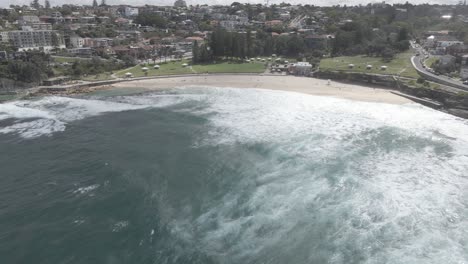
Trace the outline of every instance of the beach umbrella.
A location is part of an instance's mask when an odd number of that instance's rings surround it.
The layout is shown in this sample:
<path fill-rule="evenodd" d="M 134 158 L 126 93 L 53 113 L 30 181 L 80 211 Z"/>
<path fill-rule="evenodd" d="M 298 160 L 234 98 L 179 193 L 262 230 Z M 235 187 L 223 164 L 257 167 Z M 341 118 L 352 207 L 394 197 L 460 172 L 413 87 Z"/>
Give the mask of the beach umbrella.
<path fill-rule="evenodd" d="M 387 66 L 382 66 L 380 67 L 382 71 L 386 70 L 387 68 Z"/>
<path fill-rule="evenodd" d="M 355 65 L 354 64 L 350 64 L 347 66 L 351 69 L 355 67 Z"/>
<path fill-rule="evenodd" d="M 154 69 L 159 69 L 161 67 L 158 65 L 154 65 Z"/>
<path fill-rule="evenodd" d="M 367 65 L 366 68 L 367 69 L 369 70 L 372 69 L 372 65 Z"/>
<path fill-rule="evenodd" d="M 144 68 L 143 66 L 142 71 L 146 71 L 145 72 L 149 70 L 149 68 L 145 67 Z"/>
<path fill-rule="evenodd" d="M 126 75 L 124 76 L 128 77 L 132 77 L 132 73 L 128 72 L 124 74 Z"/>
<path fill-rule="evenodd" d="M 187 67 L 188 65 L 189 64 L 185 63 L 181 65 L 184 67 Z"/>

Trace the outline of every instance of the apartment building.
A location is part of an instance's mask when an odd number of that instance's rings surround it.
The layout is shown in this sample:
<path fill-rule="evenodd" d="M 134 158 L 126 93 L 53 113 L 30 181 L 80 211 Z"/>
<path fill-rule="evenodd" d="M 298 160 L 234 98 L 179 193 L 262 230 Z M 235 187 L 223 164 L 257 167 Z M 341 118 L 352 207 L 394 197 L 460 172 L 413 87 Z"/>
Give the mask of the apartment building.
<path fill-rule="evenodd" d="M 55 48 L 65 48 L 63 38 L 59 35 L 57 31 L 49 30 L 31 30 L 21 30 L 9 31 L 8 34 L 9 39 L 13 46 L 18 49 L 18 51 L 30 50 L 39 49 L 43 50 L 47 52 Z"/>

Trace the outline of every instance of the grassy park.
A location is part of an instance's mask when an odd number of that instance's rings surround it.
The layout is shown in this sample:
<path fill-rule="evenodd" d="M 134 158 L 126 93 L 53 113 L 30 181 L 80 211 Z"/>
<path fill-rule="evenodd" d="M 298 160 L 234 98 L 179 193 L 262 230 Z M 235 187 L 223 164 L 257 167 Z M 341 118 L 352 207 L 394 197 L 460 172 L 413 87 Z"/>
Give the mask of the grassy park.
<path fill-rule="evenodd" d="M 116 73 L 116 76 L 121 77 L 125 77 L 126 73 L 131 73 L 134 77 L 155 76 L 200 73 L 260 73 L 264 72 L 266 68 L 265 63 L 258 62 L 246 63 L 231 61 L 224 61 L 216 63 L 204 64 L 199 64 L 191 66 L 183 66 L 184 63 L 190 64 L 190 61 L 182 60 L 184 61 L 175 61 L 159 64 L 160 68 L 155 70 L 153 64 L 145 65 L 138 65 L 128 69 L 122 70 Z M 141 68 L 148 67 L 147 76 Z"/>
<path fill-rule="evenodd" d="M 395 56 L 393 60 L 389 62 L 384 62 L 380 57 L 356 56 L 346 56 L 323 59 L 320 63 L 320 70 L 323 71 L 329 70 L 336 71 L 355 72 L 362 73 L 383 74 L 398 75 L 411 78 L 419 78 L 417 71 L 412 67 L 411 60 L 412 52 L 404 52 L 406 53 L 401 53 Z M 366 65 L 373 65 L 371 70 L 366 69 Z M 381 70 L 381 66 L 387 66 L 387 70 Z M 354 64 L 354 68 L 349 68 L 349 64 Z"/>
<path fill-rule="evenodd" d="M 150 64 L 145 66 L 139 65 L 135 66 L 131 68 L 122 70 L 117 72 L 115 76 L 121 77 L 125 77 L 125 73 L 131 73 L 134 77 L 155 76 L 168 75 L 189 74 L 194 72 L 188 67 L 184 67 L 183 64 L 189 62 L 185 61 L 172 61 L 167 63 L 157 64 L 161 67 L 158 69 L 154 69 L 154 65 Z M 148 67 L 147 76 L 141 68 Z"/>
<path fill-rule="evenodd" d="M 198 73 L 263 73 L 266 68 L 265 63 L 260 62 L 244 63 L 238 62 L 225 61 L 221 62 L 208 64 L 203 64 L 193 65 L 194 71 Z"/>

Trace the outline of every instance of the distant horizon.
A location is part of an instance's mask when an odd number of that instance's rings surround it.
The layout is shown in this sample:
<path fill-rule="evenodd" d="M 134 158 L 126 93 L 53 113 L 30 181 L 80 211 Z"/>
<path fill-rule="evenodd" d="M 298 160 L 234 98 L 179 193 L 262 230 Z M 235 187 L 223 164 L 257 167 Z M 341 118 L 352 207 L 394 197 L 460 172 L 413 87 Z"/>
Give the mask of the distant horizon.
<path fill-rule="evenodd" d="M 289 1 L 281 0 L 270 0 L 269 4 L 278 4 L 284 2 L 292 4 L 312 4 L 318 6 L 349 5 L 357 5 L 361 4 L 366 5 L 369 3 L 379 3 L 384 1 L 368 1 L 352 0 L 345 3 L 341 0 L 320 0 L 311 2 L 307 0 L 293 0 Z M 120 5 L 122 4 L 138 6 L 149 5 L 172 5 L 176 0 L 106 0 L 106 3 L 110 5 Z M 188 5 L 206 4 L 211 5 L 228 5 L 236 1 L 232 0 L 186 0 Z M 413 4 L 438 4 L 445 5 L 456 4 L 460 1 L 456 0 L 443 1 L 439 0 L 417 0 L 413 1 L 407 1 Z M 0 7 L 7 7 L 12 4 L 17 5 L 28 5 L 32 0 L 0 0 Z M 67 4 L 76 4 L 76 1 L 70 0 L 49 0 L 52 6 Z M 267 0 L 246 0 L 242 1 L 237 1 L 242 3 L 260 4 L 265 4 Z M 385 2 L 389 4 L 395 4 L 408 2 L 405 0 L 390 0 Z M 94 0 L 85 0 L 80 2 L 81 5 L 91 5 Z M 43 5 L 45 0 L 39 0 L 39 1 Z M 98 0 L 99 4 L 102 0 Z"/>

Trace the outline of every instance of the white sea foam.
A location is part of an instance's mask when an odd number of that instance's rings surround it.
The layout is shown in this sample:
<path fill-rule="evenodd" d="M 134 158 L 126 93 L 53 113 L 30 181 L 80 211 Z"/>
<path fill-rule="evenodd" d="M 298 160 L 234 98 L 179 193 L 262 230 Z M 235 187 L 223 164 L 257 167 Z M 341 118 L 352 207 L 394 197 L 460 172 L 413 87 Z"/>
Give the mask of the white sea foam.
<path fill-rule="evenodd" d="M 81 187 L 73 191 L 73 193 L 78 194 L 86 194 L 90 192 L 95 190 L 101 186 L 99 184 L 95 184 L 93 185 L 88 186 L 84 187 Z"/>
<path fill-rule="evenodd" d="M 0 133 L 17 133 L 27 138 L 50 134 L 65 129 L 68 122 L 103 113 L 155 107 L 179 106 L 174 111 L 188 111 L 207 118 L 211 132 L 199 136 L 197 146 L 250 146 L 260 143 L 266 148 L 252 163 L 245 174 L 252 176 L 239 179 L 237 187 L 227 190 L 221 202 L 206 208 L 196 217 L 188 215 L 192 210 L 170 210 L 174 214 L 179 214 L 170 221 L 171 234 L 206 254 L 227 263 L 467 263 L 468 257 L 468 124 L 465 120 L 415 104 L 403 105 L 357 102 L 341 99 L 275 91 L 218 88 L 206 89 L 187 87 L 170 93 L 120 97 L 103 100 L 88 100 L 51 97 L 31 102 L 17 102 L 0 105 L 0 120 L 17 119 L 21 121 L 0 129 Z M 194 102 L 202 107 L 195 108 L 189 103 L 185 109 L 184 102 Z M 254 187 L 247 195 L 244 190 L 250 188 L 254 181 Z"/>
<path fill-rule="evenodd" d="M 119 112 L 128 110 L 132 110 L 144 108 L 145 106 L 98 100 L 90 100 L 51 96 L 34 101 L 19 101 L 2 104 L 0 104 L 0 121 L 9 119 L 13 119 L 13 123 L 4 127 L 0 127 L 0 134 L 16 133 L 25 138 L 34 138 L 45 135 L 51 135 L 52 133 L 64 131 L 67 123 L 88 117 L 110 112 Z"/>
<path fill-rule="evenodd" d="M 355 102 L 346 100 L 272 91 L 227 89 L 200 90 L 205 96 L 198 98 L 208 105 L 196 113 L 208 116 L 212 129 L 210 135 L 201 135 L 199 145 L 250 145 L 260 143 L 268 148 L 267 156 L 254 161 L 249 171 L 255 171 L 254 179 L 241 179 L 238 187 L 227 192 L 220 203 L 207 209 L 194 221 L 181 210 L 177 221 L 172 221 L 172 232 L 186 243 L 192 242 L 197 249 L 228 263 L 252 262 L 281 263 L 466 263 L 468 259 L 468 174 L 468 124 L 465 120 L 414 104 L 401 105 Z M 243 191 L 252 180 L 257 184 L 248 198 Z M 185 91 L 189 94 L 194 91 L 187 87 Z"/>

